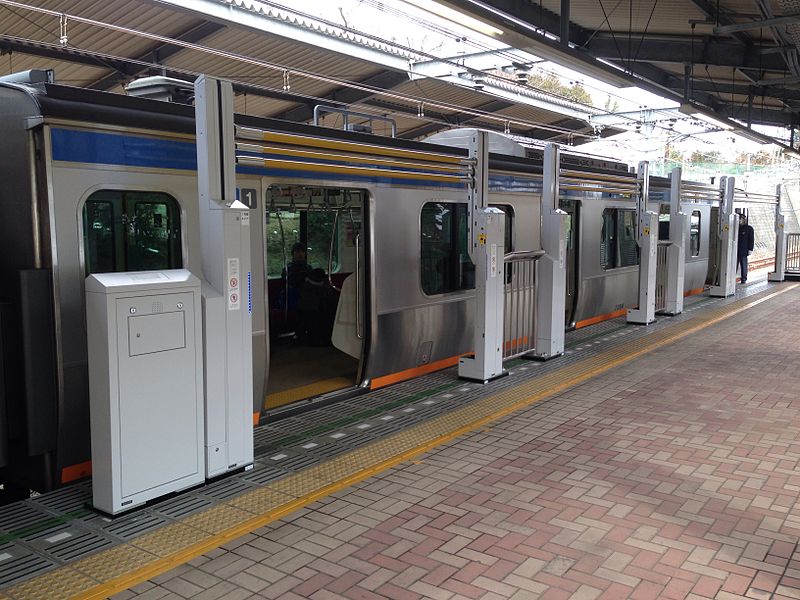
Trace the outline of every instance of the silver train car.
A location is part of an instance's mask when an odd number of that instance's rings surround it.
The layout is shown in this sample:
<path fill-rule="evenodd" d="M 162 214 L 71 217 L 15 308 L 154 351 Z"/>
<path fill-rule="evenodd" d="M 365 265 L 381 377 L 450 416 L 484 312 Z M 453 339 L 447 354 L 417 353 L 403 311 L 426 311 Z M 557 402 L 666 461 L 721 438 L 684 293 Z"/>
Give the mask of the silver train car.
<path fill-rule="evenodd" d="M 270 138 L 241 151 L 237 173 L 239 196 L 250 207 L 252 230 L 253 397 L 255 423 L 456 364 L 458 356 L 470 351 L 474 271 L 466 250 L 466 199 L 463 183 L 403 165 L 424 160 L 459 160 L 467 153 L 445 137 L 423 143 L 237 115 L 237 125 L 270 131 Z M 0 286 L 0 345 L 3 376 L 0 403 L 0 477 L 6 500 L 54 488 L 91 475 L 84 280 L 90 273 L 185 267 L 200 274 L 194 115 L 193 107 L 50 84 L 0 83 Z M 581 327 L 619 314 L 636 303 L 639 258 L 634 235 L 635 207 L 632 201 L 601 192 L 563 192 L 560 204 L 569 215 L 569 286 L 565 313 L 570 327 Z M 490 156 L 490 202 L 506 213 L 506 250 L 539 250 L 542 153 L 511 144 L 506 154 L 499 145 Z M 697 203 L 683 208 L 692 215 L 692 232 L 687 244 L 686 292 L 701 290 L 712 269 L 712 205 Z M 627 174 L 624 164 L 564 153 L 562 163 L 588 172 Z M 651 198 L 668 215 L 667 180 L 652 179 Z"/>

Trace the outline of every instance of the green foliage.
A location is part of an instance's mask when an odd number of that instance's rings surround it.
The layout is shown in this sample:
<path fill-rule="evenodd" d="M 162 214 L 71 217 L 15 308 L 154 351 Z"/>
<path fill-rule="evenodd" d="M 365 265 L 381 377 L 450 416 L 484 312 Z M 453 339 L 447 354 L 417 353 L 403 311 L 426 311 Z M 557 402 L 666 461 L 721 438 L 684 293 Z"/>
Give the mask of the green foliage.
<path fill-rule="evenodd" d="M 535 73 L 528 76 L 528 85 L 535 89 L 553 94 L 567 99 L 576 102 L 592 106 L 592 100 L 591 96 L 581 84 L 576 82 L 571 85 L 564 84 L 556 75 L 549 73 Z"/>

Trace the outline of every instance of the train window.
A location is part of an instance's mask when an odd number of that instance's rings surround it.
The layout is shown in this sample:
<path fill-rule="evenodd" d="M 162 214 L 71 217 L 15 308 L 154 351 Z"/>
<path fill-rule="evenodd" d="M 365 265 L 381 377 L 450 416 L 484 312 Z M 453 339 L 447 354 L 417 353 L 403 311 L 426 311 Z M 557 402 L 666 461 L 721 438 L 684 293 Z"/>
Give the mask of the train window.
<path fill-rule="evenodd" d="M 632 210 L 612 209 L 604 209 L 602 218 L 600 257 L 602 269 L 612 269 L 621 267 L 632 266 L 638 264 L 638 247 L 636 239 L 636 212 Z"/>
<path fill-rule="evenodd" d="M 433 295 L 474 288 L 474 266 L 468 254 L 467 203 L 443 203 L 431 202 L 424 205 L 421 212 L 421 280 L 423 292 L 427 295 Z"/>
<path fill-rule="evenodd" d="M 700 235 L 701 215 L 700 211 L 694 211 L 691 213 L 690 230 L 690 256 L 695 257 L 700 256 Z"/>
<path fill-rule="evenodd" d="M 340 233 L 344 227 L 351 227 L 346 213 L 342 212 L 335 224 L 336 210 L 269 210 L 266 216 L 267 259 L 268 263 L 268 278 L 282 277 L 285 259 L 287 263 L 292 261 L 292 246 L 297 243 L 303 244 L 307 249 L 307 263 L 313 268 L 323 268 L 327 273 L 331 242 L 333 237 L 332 273 L 340 271 L 339 258 Z"/>
<path fill-rule="evenodd" d="M 507 254 L 513 251 L 513 232 L 514 210 L 512 206 L 508 205 L 491 204 L 490 206 L 498 209 L 504 212 L 505 216 L 504 243 L 504 252 Z"/>
<path fill-rule="evenodd" d="M 94 193 L 86 200 L 83 211 L 84 252 L 86 274 L 178 268 L 182 267 L 180 213 L 179 203 L 170 195 L 158 192 L 103 190 Z"/>
<path fill-rule="evenodd" d="M 658 240 L 668 240 L 670 236 L 670 204 L 660 204 L 660 208 L 658 218 Z"/>

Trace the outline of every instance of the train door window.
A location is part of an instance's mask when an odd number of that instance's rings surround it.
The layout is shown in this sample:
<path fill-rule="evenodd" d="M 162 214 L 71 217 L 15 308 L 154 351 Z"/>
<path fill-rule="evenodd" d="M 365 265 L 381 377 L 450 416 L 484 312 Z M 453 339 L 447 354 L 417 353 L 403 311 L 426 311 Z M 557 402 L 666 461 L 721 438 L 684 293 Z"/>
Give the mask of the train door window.
<path fill-rule="evenodd" d="M 636 212 L 632 210 L 612 209 L 604 209 L 602 217 L 601 244 L 600 253 L 601 265 L 603 269 L 612 269 L 621 267 L 632 266 L 638 264 L 638 246 L 636 240 Z"/>
<path fill-rule="evenodd" d="M 277 209 L 266 212 L 266 238 L 267 278 L 276 278 L 281 277 L 285 266 L 292 261 L 291 250 L 292 246 L 300 241 L 300 211 Z"/>
<path fill-rule="evenodd" d="M 513 251 L 513 233 L 514 211 L 512 206 L 508 205 L 490 204 L 491 207 L 499 209 L 505 214 L 504 225 L 505 225 L 504 232 L 504 253 L 507 254 Z"/>
<path fill-rule="evenodd" d="M 620 228 L 618 239 L 619 239 L 620 267 L 638 265 L 638 246 L 636 238 L 636 212 L 632 210 L 618 210 L 618 221 Z"/>
<path fill-rule="evenodd" d="M 103 190 L 94 193 L 86 200 L 83 211 L 83 226 L 85 270 L 87 274 L 98 273 L 181 268 L 182 264 L 181 243 L 180 208 L 176 200 L 170 195 L 158 192 Z"/>
<path fill-rule="evenodd" d="M 660 209 L 658 219 L 658 240 L 669 240 L 670 234 L 670 204 L 660 204 Z"/>
<path fill-rule="evenodd" d="M 617 246 L 616 235 L 616 209 L 604 209 L 602 216 L 601 242 L 600 255 L 601 265 L 603 269 L 611 269 L 617 267 L 617 255 L 616 250 Z"/>
<path fill-rule="evenodd" d="M 474 288 L 474 266 L 468 254 L 467 203 L 445 203 L 431 202 L 424 205 L 421 212 L 421 282 L 423 291 L 427 296 Z"/>
<path fill-rule="evenodd" d="M 694 211 L 691 213 L 690 230 L 690 257 L 696 257 L 700 255 L 700 235 L 701 215 L 700 211 Z"/>

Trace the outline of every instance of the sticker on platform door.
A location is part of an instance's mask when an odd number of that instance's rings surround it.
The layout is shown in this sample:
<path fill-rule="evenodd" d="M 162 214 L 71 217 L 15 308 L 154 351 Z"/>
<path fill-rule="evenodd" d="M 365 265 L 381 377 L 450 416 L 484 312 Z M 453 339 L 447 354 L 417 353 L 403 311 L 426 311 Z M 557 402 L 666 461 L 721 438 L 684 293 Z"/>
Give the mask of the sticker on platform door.
<path fill-rule="evenodd" d="M 493 278 L 497 276 L 498 265 L 497 252 L 497 244 L 490 244 L 490 278 Z"/>
<path fill-rule="evenodd" d="M 240 310 L 241 302 L 240 290 L 241 286 L 239 268 L 239 258 L 229 258 L 227 262 L 227 279 L 226 290 L 228 310 Z"/>

